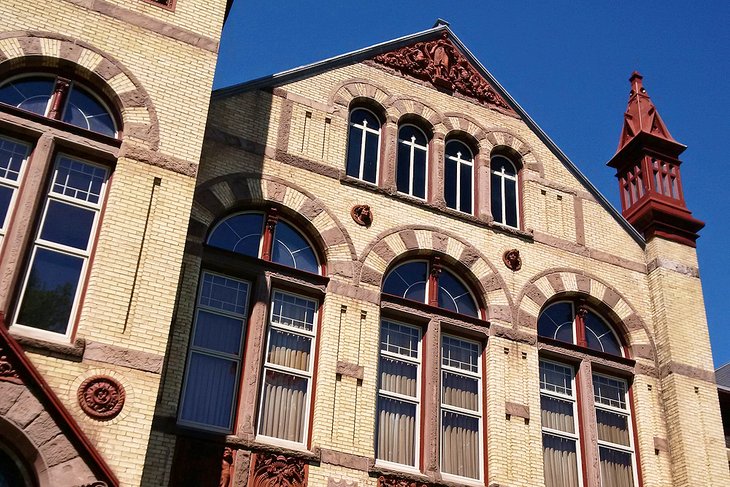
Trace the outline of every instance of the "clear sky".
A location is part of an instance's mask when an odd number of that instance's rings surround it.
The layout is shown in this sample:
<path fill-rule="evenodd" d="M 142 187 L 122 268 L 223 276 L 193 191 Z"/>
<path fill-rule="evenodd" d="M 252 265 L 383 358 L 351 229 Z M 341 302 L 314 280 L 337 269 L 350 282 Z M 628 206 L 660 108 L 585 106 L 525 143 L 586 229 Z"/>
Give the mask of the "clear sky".
<path fill-rule="evenodd" d="M 730 258 L 724 243 L 730 241 L 730 228 L 726 227 L 730 213 L 730 158 L 727 151 L 730 140 L 730 2 L 630 1 L 467 1 L 268 1 L 236 0 L 224 31 L 215 83 L 216 89 L 275 73 L 430 28 L 438 17 L 449 21 L 452 30 L 615 207 L 620 208 L 616 178 L 605 164 L 615 152 L 629 92 L 628 76 L 636 69 L 644 76 L 644 85 L 674 138 L 689 147 L 683 155 L 682 176 L 686 201 L 694 216 L 707 223 L 697 244 L 715 366 L 730 362 L 730 297 L 724 293 L 730 271 Z"/>

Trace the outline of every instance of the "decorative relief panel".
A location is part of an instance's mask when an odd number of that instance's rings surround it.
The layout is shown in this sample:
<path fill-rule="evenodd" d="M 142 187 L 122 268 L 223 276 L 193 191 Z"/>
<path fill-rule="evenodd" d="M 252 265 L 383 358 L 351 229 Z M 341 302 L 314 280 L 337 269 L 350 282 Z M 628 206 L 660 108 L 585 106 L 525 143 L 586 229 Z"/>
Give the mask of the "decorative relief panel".
<path fill-rule="evenodd" d="M 5 381 L 14 383 L 21 384 L 22 382 L 13 364 L 7 354 L 6 350 L 0 345 L 0 381 Z"/>
<path fill-rule="evenodd" d="M 446 32 L 440 39 L 418 43 L 376 56 L 373 60 L 377 63 L 397 70 L 404 74 L 432 83 L 434 86 L 454 91 L 488 105 L 494 106 L 509 112 L 514 113 L 512 109 L 504 100 L 469 62 L 447 37 Z"/>
<path fill-rule="evenodd" d="M 387 477 L 381 476 L 378 480 L 378 487 L 429 487 L 428 484 L 412 480 L 399 478 Z"/>
<path fill-rule="evenodd" d="M 287 456 L 269 453 L 261 453 L 256 455 L 255 468 L 253 472 L 251 487 L 306 487 L 306 476 L 305 463 L 303 460 Z"/>
<path fill-rule="evenodd" d="M 98 420 L 109 420 L 117 416 L 121 411 L 123 407 L 126 395 L 123 385 L 116 380 L 110 377 L 104 376 L 94 376 L 85 380 L 79 387 L 77 394 L 78 401 L 80 406 L 85 413 L 91 417 Z"/>

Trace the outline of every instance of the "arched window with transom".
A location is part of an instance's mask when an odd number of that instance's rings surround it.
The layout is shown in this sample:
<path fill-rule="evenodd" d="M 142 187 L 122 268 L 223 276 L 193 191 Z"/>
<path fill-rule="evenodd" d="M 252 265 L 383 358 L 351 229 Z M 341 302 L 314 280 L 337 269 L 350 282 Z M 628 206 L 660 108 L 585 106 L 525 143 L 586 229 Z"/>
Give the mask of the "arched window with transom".
<path fill-rule="evenodd" d="M 111 137 L 116 137 L 118 133 L 117 122 L 112 112 L 96 94 L 82 84 L 70 79 L 44 74 L 34 74 L 16 77 L 0 84 L 0 102 L 49 118 L 62 121 L 78 127 Z"/>
<path fill-rule="evenodd" d="M 398 131 L 397 152 L 396 184 L 398 192 L 421 199 L 427 199 L 429 146 L 429 138 L 424 130 L 410 123 L 400 124 Z"/>
<path fill-rule="evenodd" d="M 486 335 L 473 332 L 480 327 L 481 306 L 469 285 L 460 279 L 454 270 L 442 265 L 439 257 L 408 260 L 393 267 L 385 276 L 382 287 L 382 300 L 376 436 L 376 464 L 393 469 L 422 469 L 425 464 L 437 463 L 440 467 L 440 477 L 455 483 L 479 481 L 484 478 L 485 461 L 484 424 L 484 350 Z M 422 427 L 426 424 L 439 424 L 437 437 L 422 435 Z M 420 379 L 434 375 L 423 371 L 434 368 L 439 370 L 437 383 Z M 422 397 L 436 396 L 440 397 L 438 403 L 423 402 Z M 397 312 L 391 309 L 389 302 L 397 306 Z"/>
<path fill-rule="evenodd" d="M 474 198 L 474 155 L 467 144 L 457 138 L 451 138 L 446 140 L 444 166 L 444 197 L 447 207 L 468 214 L 473 214 Z"/>
<path fill-rule="evenodd" d="M 545 482 L 547 487 L 578 487 L 584 484 L 584 471 L 590 477 L 600 475 L 602 487 L 635 487 L 638 469 L 635 451 L 636 438 L 632 420 L 631 383 L 629 360 L 625 358 L 625 348 L 613 325 L 593 306 L 581 299 L 570 298 L 550 302 L 542 311 L 538 319 L 538 334 L 542 343 L 539 370 Z M 593 472 L 594 466 L 584 458 L 599 458 L 599 472 Z"/>
<path fill-rule="evenodd" d="M 347 150 L 346 175 L 374 184 L 378 183 L 380 160 L 381 128 L 381 122 L 377 115 L 371 110 L 363 107 L 357 107 L 350 110 Z"/>
<path fill-rule="evenodd" d="M 278 211 L 273 208 L 265 211 L 248 211 L 227 216 L 215 225 L 209 233 L 204 250 L 204 267 L 201 274 L 178 417 L 181 426 L 226 433 L 234 432 L 233 418 L 240 391 L 241 375 L 247 373 L 259 382 L 256 411 L 248 411 L 252 417 L 257 417 L 255 432 L 257 440 L 298 448 L 307 443 L 314 376 L 314 360 L 320 311 L 321 291 L 310 290 L 321 284 L 323 264 L 317 251 L 305 234 L 292 222 L 279 217 Z M 247 337 L 257 336 L 267 351 L 258 370 L 244 370 L 246 349 L 253 346 L 245 342 Z M 272 286 L 263 305 L 269 310 L 261 322 L 250 322 L 250 311 L 260 297 L 252 292 L 262 282 L 277 282 Z"/>
<path fill-rule="evenodd" d="M 511 159 L 501 154 L 496 154 L 491 157 L 490 165 L 491 181 L 491 211 L 495 222 L 511 227 L 519 228 L 520 224 L 518 172 L 517 167 Z"/>

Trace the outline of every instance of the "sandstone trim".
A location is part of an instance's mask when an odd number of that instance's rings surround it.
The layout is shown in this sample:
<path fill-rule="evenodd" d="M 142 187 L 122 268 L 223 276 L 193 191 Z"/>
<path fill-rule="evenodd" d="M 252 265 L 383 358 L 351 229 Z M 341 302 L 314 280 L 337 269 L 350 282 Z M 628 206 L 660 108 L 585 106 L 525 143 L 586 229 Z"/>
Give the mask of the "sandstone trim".
<path fill-rule="evenodd" d="M 163 356 L 146 352 L 127 349 L 114 345 L 97 342 L 87 342 L 83 357 L 84 361 L 91 360 L 104 363 L 126 367 L 142 371 L 160 374 L 163 362 Z"/>

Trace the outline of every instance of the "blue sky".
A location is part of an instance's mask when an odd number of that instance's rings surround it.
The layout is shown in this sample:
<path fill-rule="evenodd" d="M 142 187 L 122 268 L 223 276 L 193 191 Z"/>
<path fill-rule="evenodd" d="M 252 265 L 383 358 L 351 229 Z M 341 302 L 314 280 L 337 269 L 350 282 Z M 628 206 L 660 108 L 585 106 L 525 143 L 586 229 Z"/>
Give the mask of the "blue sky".
<path fill-rule="evenodd" d="M 695 7 L 680 1 L 582 2 L 555 0 L 550 2 L 422 1 L 268 1 L 236 0 L 224 32 L 215 84 L 219 88 L 264 76 L 430 28 L 438 17 L 446 19 L 459 38 L 613 204 L 620 208 L 615 173 L 604 165 L 615 152 L 629 90 L 628 76 L 636 69 L 644 76 L 644 85 L 674 138 L 689 147 L 683 155 L 682 176 L 686 201 L 694 216 L 706 222 L 698 243 L 701 274 L 716 367 L 730 361 L 730 300 L 725 294 L 725 279 L 730 273 L 730 261 L 723 242 L 730 241 L 730 228 L 726 227 L 730 213 L 730 160 L 726 148 L 730 137 L 730 27 L 730 1 L 709 1 Z"/>

